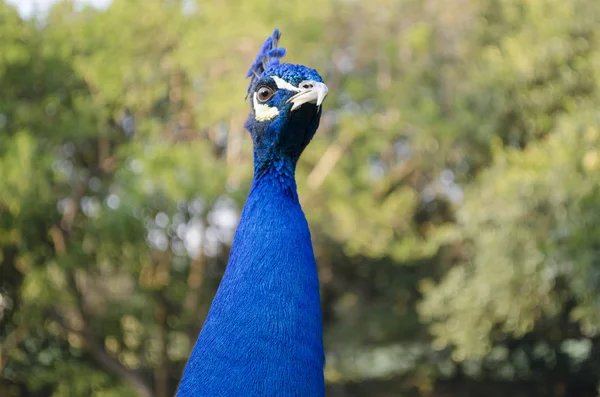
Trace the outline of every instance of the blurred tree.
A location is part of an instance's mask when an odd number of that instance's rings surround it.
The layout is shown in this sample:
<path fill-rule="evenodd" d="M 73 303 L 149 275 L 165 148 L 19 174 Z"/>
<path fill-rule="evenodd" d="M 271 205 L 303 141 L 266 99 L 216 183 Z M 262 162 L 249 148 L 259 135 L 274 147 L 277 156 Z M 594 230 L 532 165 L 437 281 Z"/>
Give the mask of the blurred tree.
<path fill-rule="evenodd" d="M 499 128 L 491 164 L 471 185 L 457 214 L 461 240 L 465 248 L 461 264 L 451 269 L 437 285 L 425 280 L 421 286 L 426 298 L 420 308 L 424 319 L 431 321 L 435 348 L 452 347 L 455 362 L 467 361 L 472 373 L 490 373 L 493 377 L 507 379 L 546 379 L 548 387 L 540 392 L 555 395 L 595 395 L 598 379 L 598 310 L 596 248 L 598 236 L 594 220 L 598 211 L 597 178 L 598 73 L 596 67 L 598 35 L 596 27 L 600 17 L 600 7 L 595 3 L 583 1 L 572 2 L 535 2 L 496 4 L 494 21 L 507 27 L 484 53 L 482 74 L 495 87 L 503 86 L 494 79 L 509 81 L 510 90 L 502 94 L 509 117 L 493 128 Z"/>

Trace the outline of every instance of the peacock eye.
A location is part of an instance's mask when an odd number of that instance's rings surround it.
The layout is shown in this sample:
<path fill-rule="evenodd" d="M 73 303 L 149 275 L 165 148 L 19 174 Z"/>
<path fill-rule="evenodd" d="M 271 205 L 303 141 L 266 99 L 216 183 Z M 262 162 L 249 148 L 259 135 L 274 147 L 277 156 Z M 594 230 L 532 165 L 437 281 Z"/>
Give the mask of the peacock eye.
<path fill-rule="evenodd" d="M 271 99 L 275 92 L 276 91 L 267 86 L 262 86 L 257 89 L 257 98 L 259 102 L 263 103 Z"/>

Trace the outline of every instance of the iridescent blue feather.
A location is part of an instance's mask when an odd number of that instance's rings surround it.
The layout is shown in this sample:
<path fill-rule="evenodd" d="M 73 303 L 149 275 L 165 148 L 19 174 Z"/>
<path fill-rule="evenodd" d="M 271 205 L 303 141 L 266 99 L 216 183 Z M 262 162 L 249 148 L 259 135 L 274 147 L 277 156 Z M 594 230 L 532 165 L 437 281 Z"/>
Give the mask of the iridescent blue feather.
<path fill-rule="evenodd" d="M 251 189 L 241 215 L 231 249 L 228 264 L 202 329 L 189 359 L 177 393 L 177 397 L 325 397 L 323 332 L 318 273 L 307 222 L 299 202 L 294 174 L 299 157 L 314 135 L 319 125 L 322 109 L 313 102 L 307 102 L 293 111 L 291 100 L 302 82 L 323 83 L 316 70 L 304 66 L 278 62 L 286 50 L 277 46 L 281 33 L 276 29 L 264 43 L 247 76 L 251 78 L 247 94 L 256 92 L 258 86 L 270 87 L 273 96 L 261 101 L 262 108 L 276 109 L 274 117 L 264 119 L 256 116 L 258 97 L 251 101 L 249 116 L 244 126 L 250 132 L 254 151 L 254 176 Z M 278 86 L 277 81 L 284 81 L 283 88 Z"/>
<path fill-rule="evenodd" d="M 246 97 L 247 98 L 250 93 L 263 72 L 272 66 L 280 64 L 279 59 L 283 57 L 286 52 L 285 48 L 278 48 L 278 44 L 281 34 L 279 30 L 275 29 L 272 35 L 265 40 L 254 62 L 248 71 L 246 78 L 251 77 Z"/>

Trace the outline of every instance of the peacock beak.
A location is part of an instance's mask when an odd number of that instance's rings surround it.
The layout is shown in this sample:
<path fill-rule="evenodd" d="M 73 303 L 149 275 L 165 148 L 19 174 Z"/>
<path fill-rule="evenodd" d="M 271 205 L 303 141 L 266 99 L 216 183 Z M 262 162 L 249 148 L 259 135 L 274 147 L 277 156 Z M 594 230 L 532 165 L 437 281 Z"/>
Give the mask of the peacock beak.
<path fill-rule="evenodd" d="M 328 92 L 328 88 L 324 83 L 313 81 L 308 80 L 301 83 L 298 88 L 298 92 L 286 101 L 286 104 L 291 102 L 293 104 L 291 111 L 295 110 L 304 104 L 309 103 L 316 104 L 316 106 L 320 106 L 323 102 Z"/>

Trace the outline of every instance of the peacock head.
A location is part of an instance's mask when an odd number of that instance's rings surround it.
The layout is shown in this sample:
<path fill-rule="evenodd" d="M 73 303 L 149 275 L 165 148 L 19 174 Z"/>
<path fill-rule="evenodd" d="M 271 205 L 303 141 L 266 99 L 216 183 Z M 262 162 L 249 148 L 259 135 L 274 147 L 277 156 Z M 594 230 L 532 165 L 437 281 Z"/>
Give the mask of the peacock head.
<path fill-rule="evenodd" d="M 295 165 L 302 152 L 314 135 L 318 127 L 322 111 L 321 105 L 327 94 L 328 90 L 317 71 L 301 65 L 279 63 L 279 59 L 285 55 L 285 49 L 276 47 L 281 34 L 276 28 L 274 32 L 264 43 L 254 63 L 249 70 L 247 77 L 251 78 L 247 94 L 251 101 L 251 110 L 245 126 L 253 138 L 255 157 L 255 166 L 265 168 L 279 160 L 288 161 Z"/>

